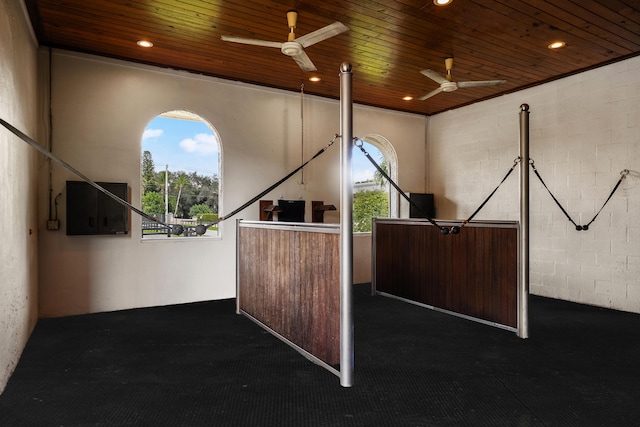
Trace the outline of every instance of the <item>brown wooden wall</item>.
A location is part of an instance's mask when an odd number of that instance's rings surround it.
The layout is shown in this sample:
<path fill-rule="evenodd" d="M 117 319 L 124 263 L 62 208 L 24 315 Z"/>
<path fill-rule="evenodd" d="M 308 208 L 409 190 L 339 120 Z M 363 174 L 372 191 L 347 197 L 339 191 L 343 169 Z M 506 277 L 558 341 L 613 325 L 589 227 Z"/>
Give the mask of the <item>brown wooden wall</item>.
<path fill-rule="evenodd" d="M 339 234 L 326 232 L 321 227 L 318 232 L 279 227 L 275 222 L 273 228 L 263 226 L 255 228 L 240 225 L 238 229 L 238 294 L 240 310 L 260 321 L 277 333 L 328 364 L 337 365 L 340 359 L 340 277 Z"/>
<path fill-rule="evenodd" d="M 518 250 L 518 230 L 515 225 L 478 226 L 468 225 L 458 234 L 443 235 L 439 229 L 426 222 L 376 221 L 373 238 L 375 263 L 374 282 L 376 291 L 383 292 L 432 306 L 515 328 L 517 328 Z"/>

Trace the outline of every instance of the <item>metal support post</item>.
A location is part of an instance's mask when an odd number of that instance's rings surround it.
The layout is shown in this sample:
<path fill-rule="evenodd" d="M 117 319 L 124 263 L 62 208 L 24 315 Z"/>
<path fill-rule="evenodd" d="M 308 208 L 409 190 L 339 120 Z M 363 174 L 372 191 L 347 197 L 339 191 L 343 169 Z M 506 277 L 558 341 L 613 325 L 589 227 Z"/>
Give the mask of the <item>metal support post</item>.
<path fill-rule="evenodd" d="M 528 307 L 529 285 L 529 178 L 529 106 L 526 104 L 522 104 L 520 114 L 520 156 L 521 160 L 520 165 L 520 264 L 518 298 L 518 331 L 517 333 L 520 338 L 528 338 Z"/>
<path fill-rule="evenodd" d="M 340 272 L 340 382 L 343 387 L 351 387 L 353 382 L 354 352 L 354 341 L 352 303 L 353 279 L 353 199 L 351 162 L 353 149 L 352 110 L 352 68 L 350 63 L 341 63 L 340 72 L 340 132 L 341 136 L 340 173 L 341 190 L 340 199 L 340 255 L 341 259 Z"/>

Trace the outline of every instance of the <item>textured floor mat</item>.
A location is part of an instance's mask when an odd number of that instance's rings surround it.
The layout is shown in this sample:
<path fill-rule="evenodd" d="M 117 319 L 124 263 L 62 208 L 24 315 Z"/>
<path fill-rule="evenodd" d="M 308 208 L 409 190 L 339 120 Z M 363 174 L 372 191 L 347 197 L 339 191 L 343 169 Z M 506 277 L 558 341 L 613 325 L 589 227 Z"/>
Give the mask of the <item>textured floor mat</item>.
<path fill-rule="evenodd" d="M 246 318 L 235 314 L 235 301 L 229 300 L 40 320 L 4 393 L 0 397 L 0 426 L 125 426 L 129 425 L 188 426 L 570 426 L 636 425 L 640 415 L 637 359 L 640 352 L 640 316 L 538 297 L 530 297 L 530 339 L 523 340 L 509 332 L 380 296 L 372 297 L 368 286 L 357 285 L 354 292 L 355 364 L 353 388 L 342 388 L 337 377 L 308 360 Z"/>

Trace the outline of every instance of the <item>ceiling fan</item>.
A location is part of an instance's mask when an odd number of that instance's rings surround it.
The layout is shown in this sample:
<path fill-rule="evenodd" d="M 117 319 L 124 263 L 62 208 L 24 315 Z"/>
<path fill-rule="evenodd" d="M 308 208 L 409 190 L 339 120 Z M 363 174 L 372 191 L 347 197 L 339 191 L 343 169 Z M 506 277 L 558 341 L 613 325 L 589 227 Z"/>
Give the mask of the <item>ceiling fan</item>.
<path fill-rule="evenodd" d="M 303 49 L 322 41 L 349 30 L 349 28 L 340 22 L 335 22 L 318 30 L 312 32 L 297 38 L 294 32 L 297 24 L 297 19 L 298 13 L 294 10 L 287 11 L 287 19 L 290 30 L 287 42 L 275 42 L 252 39 L 230 36 L 221 36 L 222 40 L 238 43 L 260 46 L 280 48 L 282 53 L 287 56 L 292 57 L 303 71 L 313 71 L 318 70 Z"/>
<path fill-rule="evenodd" d="M 422 74 L 440 84 L 440 87 L 418 98 L 418 100 L 424 100 L 433 96 L 441 92 L 451 92 L 461 88 L 492 86 L 500 85 L 506 83 L 506 80 L 471 81 L 453 82 L 451 72 L 453 65 L 453 57 L 445 58 L 446 77 L 441 76 L 439 73 L 429 69 L 420 71 Z"/>

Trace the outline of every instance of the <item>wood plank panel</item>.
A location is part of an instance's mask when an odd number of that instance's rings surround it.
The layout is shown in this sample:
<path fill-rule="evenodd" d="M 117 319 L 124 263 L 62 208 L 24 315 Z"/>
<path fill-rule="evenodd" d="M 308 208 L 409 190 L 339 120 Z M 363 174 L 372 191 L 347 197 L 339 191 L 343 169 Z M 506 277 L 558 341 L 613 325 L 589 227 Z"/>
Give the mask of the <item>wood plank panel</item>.
<path fill-rule="evenodd" d="M 518 231 L 515 225 L 476 226 L 472 223 L 463 228 L 459 234 L 445 235 L 425 221 L 394 221 L 376 220 L 374 233 L 375 257 L 375 290 L 465 315 L 515 328 L 517 327 L 518 245 Z"/>
<path fill-rule="evenodd" d="M 305 85 L 305 93 L 337 99 L 339 95 L 338 72 L 340 63 L 346 61 L 353 65 L 353 102 L 402 111 L 430 115 L 536 85 L 640 54 L 640 2 L 624 0 L 457 0 L 447 7 L 436 7 L 431 1 L 333 0 L 322 1 L 230 0 L 225 2 L 194 0 L 94 0 L 24 0 L 40 44 L 218 77 L 298 92 L 301 84 L 313 74 L 322 78 L 320 83 Z M 294 6 L 299 13 L 296 35 L 305 35 L 338 20 L 349 26 L 350 31 L 307 48 L 307 53 L 319 70 L 313 73 L 302 72 L 292 60 L 274 49 L 223 42 L 219 36 L 228 35 L 272 41 L 286 41 L 286 11 Z M 420 70 L 430 68 L 444 74 L 444 57 L 455 57 L 454 81 L 506 79 L 506 85 L 462 90 L 436 96 L 425 101 L 402 101 L 404 95 L 420 96 L 436 88 L 437 84 L 420 74 Z M 547 50 L 548 43 L 559 38 L 567 41 L 567 47 L 559 51 Z M 150 38 L 156 46 L 143 51 L 134 44 L 140 38 Z"/>
<path fill-rule="evenodd" d="M 327 232 L 305 231 L 278 228 L 276 224 L 273 228 L 240 226 L 238 236 L 238 280 L 240 309 L 261 322 L 278 334 L 330 365 L 338 365 L 340 356 L 340 285 L 339 234 Z"/>

